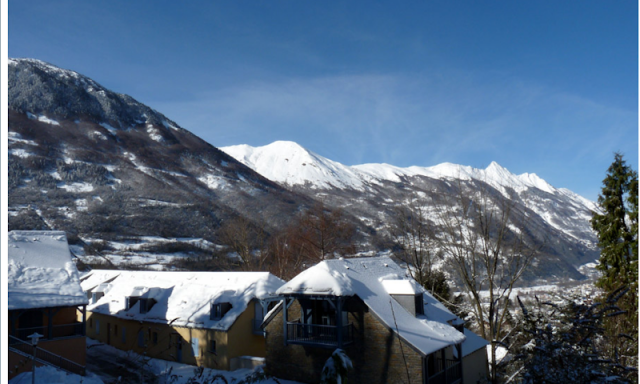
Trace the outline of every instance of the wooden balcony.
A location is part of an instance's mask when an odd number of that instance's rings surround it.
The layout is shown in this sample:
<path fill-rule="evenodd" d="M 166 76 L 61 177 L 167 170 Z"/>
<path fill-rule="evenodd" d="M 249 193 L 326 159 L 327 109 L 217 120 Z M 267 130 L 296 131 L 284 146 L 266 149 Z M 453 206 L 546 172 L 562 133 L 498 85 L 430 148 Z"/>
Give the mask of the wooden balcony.
<path fill-rule="evenodd" d="M 31 359 L 35 358 L 37 363 L 48 365 L 66 371 L 66 372 L 81 375 L 85 375 L 85 367 L 62 356 L 58 355 L 40 347 L 41 346 L 35 347 L 32 344 L 10 335 L 9 338 L 9 351 Z M 48 342 L 45 341 L 39 344 L 45 344 Z"/>
<path fill-rule="evenodd" d="M 11 335 L 19 339 L 27 341 L 30 340 L 28 336 L 34 333 L 38 333 L 43 335 L 43 340 L 53 340 L 63 338 L 85 336 L 85 323 L 76 323 L 57 325 L 23 328 L 19 328 L 12 330 Z"/>
<path fill-rule="evenodd" d="M 287 343 L 294 344 L 298 344 L 325 347 L 340 347 L 340 341 L 343 346 L 353 342 L 354 334 L 354 328 L 352 323 L 341 327 L 329 325 L 306 324 L 298 322 L 287 322 Z"/>
<path fill-rule="evenodd" d="M 462 377 L 461 362 L 457 360 L 444 359 L 435 359 L 435 367 L 431 367 L 437 372 L 429 376 L 426 382 L 429 384 L 457 384 L 462 383 Z"/>

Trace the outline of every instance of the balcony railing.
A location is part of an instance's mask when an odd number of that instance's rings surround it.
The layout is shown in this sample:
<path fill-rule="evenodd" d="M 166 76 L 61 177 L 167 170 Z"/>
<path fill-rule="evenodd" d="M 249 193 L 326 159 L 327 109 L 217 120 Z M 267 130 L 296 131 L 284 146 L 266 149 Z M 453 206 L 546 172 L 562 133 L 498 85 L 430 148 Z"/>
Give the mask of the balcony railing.
<path fill-rule="evenodd" d="M 339 340 L 338 327 L 329 325 L 305 324 L 296 322 L 292 323 L 287 323 L 287 342 L 291 343 L 330 346 L 338 346 Z M 343 345 L 353 342 L 354 330 L 353 324 L 342 326 L 342 341 Z"/>
<path fill-rule="evenodd" d="M 71 323 L 73 324 L 54 325 L 50 328 L 45 326 L 26 328 L 19 328 L 14 331 L 14 335 L 23 340 L 30 340 L 28 336 L 36 332 L 44 336 L 43 339 L 55 339 L 76 336 L 84 336 L 85 334 L 84 323 Z"/>
<path fill-rule="evenodd" d="M 35 347 L 36 351 L 35 357 L 37 362 L 59 368 L 71 373 L 82 375 L 85 375 L 85 367 L 78 364 L 70 360 L 39 347 Z M 9 336 L 9 350 L 21 354 L 26 357 L 33 357 L 34 346 L 30 344 L 12 336 Z"/>
<path fill-rule="evenodd" d="M 445 365 L 443 370 L 443 359 L 435 359 L 435 369 L 436 373 L 432 375 L 428 378 L 428 384 L 454 384 L 461 383 L 462 376 L 461 365 L 459 361 L 455 360 L 445 360 Z"/>

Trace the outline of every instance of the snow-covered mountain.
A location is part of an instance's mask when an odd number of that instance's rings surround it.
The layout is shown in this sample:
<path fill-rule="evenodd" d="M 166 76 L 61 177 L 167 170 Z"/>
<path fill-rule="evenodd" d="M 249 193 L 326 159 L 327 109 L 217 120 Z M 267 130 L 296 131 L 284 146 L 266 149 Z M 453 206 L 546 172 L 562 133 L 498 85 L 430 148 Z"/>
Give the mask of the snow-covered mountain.
<path fill-rule="evenodd" d="M 194 135 L 160 113 L 126 95 L 112 92 L 86 76 L 34 59 L 11 59 L 8 66 L 9 130 L 9 229 L 47 229 L 66 230 L 71 242 L 98 240 L 93 251 L 113 251 L 117 241 L 122 251 L 159 252 L 169 249 L 196 250 L 215 243 L 217 230 L 222 220 L 240 215 L 276 224 L 309 203 L 309 199 L 291 192 L 263 177 L 213 146 Z M 191 238 L 177 245 L 137 240 L 151 238 Z"/>
<path fill-rule="evenodd" d="M 595 209 L 595 204 L 566 189 L 556 189 L 535 174 L 526 173 L 519 175 L 514 175 L 494 161 L 485 170 L 449 163 L 444 163 L 430 167 L 415 166 L 402 168 L 387 164 L 368 164 L 349 166 L 330 160 L 304 148 L 295 142 L 285 141 L 277 141 L 261 147 L 252 147 L 247 144 L 219 148 L 269 179 L 282 184 L 291 185 L 308 185 L 314 189 L 331 188 L 342 188 L 365 189 L 367 184 L 383 181 L 400 182 L 402 177 L 422 176 L 441 179 L 450 178 L 468 180 L 472 179 L 481 180 L 499 189 L 510 188 L 518 192 L 531 188 L 535 188 L 548 193 L 565 193 L 582 202 L 591 209 Z"/>
<path fill-rule="evenodd" d="M 335 188 L 347 188 L 360 189 L 365 187 L 359 171 L 330 160 L 305 149 L 296 143 L 288 141 L 277 141 L 271 144 L 261 147 L 253 147 L 245 145 L 222 147 L 220 149 L 267 178 L 278 183 L 291 186 L 300 185 L 307 185 L 312 189 Z"/>
<path fill-rule="evenodd" d="M 426 167 L 400 168 L 385 164 L 346 166 L 313 153 L 292 142 L 278 142 L 257 149 L 244 145 L 224 148 L 224 152 L 203 141 L 163 115 L 128 96 L 110 91 L 86 76 L 33 59 L 11 59 L 8 66 L 9 128 L 9 229 L 53 229 L 66 231 L 72 244 L 85 244 L 85 251 L 95 254 L 117 254 L 135 260 L 146 254 L 164 255 L 197 251 L 211 252 L 216 247 L 217 231 L 224 220 L 241 215 L 274 228 L 286 225 L 294 215 L 320 200 L 329 208 L 339 208 L 358 229 L 358 251 L 372 253 L 389 248 L 387 229 L 398 209 L 416 197 L 434 201 L 454 188 L 458 180 L 470 188 L 486 187 L 496 195 L 513 200 L 518 206 L 518 214 L 527 216 L 529 240 L 543 247 L 542 255 L 530 277 L 538 279 L 581 278 L 576 268 L 597 259 L 596 239 L 588 223 L 593 203 L 567 190 L 555 188 L 534 174 L 514 175 L 494 162 L 485 170 L 449 164 Z"/>
<path fill-rule="evenodd" d="M 566 189 L 556 188 L 535 174 L 525 173 L 517 176 L 493 161 L 486 169 L 478 169 L 467 166 L 445 163 L 430 167 L 413 167 L 402 168 L 387 164 L 368 164 L 349 166 L 333 161 L 310 151 L 293 142 L 279 141 L 261 147 L 241 145 L 220 148 L 225 152 L 262 175 L 295 191 L 322 198 L 332 206 L 343 208 L 359 218 L 377 231 L 384 231 L 394 212 L 394 208 L 405 204 L 415 196 L 428 196 L 445 191 L 457 180 L 466 181 L 470 185 L 488 185 L 505 198 L 514 200 L 531 214 L 534 235 L 545 247 L 547 255 L 563 265 L 560 269 L 570 270 L 597 259 L 596 239 L 589 222 L 593 210 L 597 209 L 594 203 Z M 577 276 L 573 271 L 568 275 Z"/>

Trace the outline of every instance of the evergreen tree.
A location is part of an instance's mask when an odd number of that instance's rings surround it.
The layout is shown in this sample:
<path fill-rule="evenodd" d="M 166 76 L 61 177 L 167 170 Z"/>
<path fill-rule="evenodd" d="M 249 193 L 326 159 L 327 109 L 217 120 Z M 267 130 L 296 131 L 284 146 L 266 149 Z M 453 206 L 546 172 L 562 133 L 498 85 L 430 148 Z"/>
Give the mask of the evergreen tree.
<path fill-rule="evenodd" d="M 609 168 L 607 176 L 603 181 L 602 193 L 598 198 L 598 204 L 603 214 L 593 214 L 591 222 L 593 229 L 598 233 L 599 245 L 601 249 L 600 263 L 598 268 L 604 273 L 597 285 L 609 292 L 620 284 L 628 285 L 637 281 L 637 213 L 638 208 L 637 185 L 637 174 L 627 165 L 621 154 L 616 153 L 614 161 Z M 633 188 L 636 193 L 631 193 Z M 636 232 L 632 232 L 634 226 Z"/>
<path fill-rule="evenodd" d="M 616 153 L 613 161 L 603 182 L 602 192 L 597 201 L 602 214 L 595 213 L 591 221 L 593 229 L 597 232 L 601 251 L 600 263 L 598 267 L 603 274 L 596 284 L 608 294 L 621 287 L 628 287 L 629 292 L 618 304 L 624 315 L 606 319 L 603 323 L 609 340 L 609 356 L 626 364 L 637 366 L 638 343 L 638 300 L 637 296 L 638 284 L 638 188 L 637 173 L 627 165 L 621 154 Z"/>

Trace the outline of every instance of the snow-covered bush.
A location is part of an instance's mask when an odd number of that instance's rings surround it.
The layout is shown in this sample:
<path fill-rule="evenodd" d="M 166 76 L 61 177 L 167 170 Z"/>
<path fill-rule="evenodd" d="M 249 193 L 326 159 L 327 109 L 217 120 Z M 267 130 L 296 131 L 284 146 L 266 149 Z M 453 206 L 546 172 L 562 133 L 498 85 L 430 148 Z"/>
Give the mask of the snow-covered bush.
<path fill-rule="evenodd" d="M 342 349 L 336 349 L 325 363 L 321 373 L 321 384 L 346 384 L 348 371 L 353 368 L 351 360 Z"/>
<path fill-rule="evenodd" d="M 527 384 L 547 382 L 567 383 L 571 382 L 588 383 L 630 382 L 637 374 L 637 368 L 622 366 L 620 362 L 604 357 L 602 347 L 611 342 L 603 336 L 602 322 L 607 317 L 617 316 L 622 313 L 615 304 L 626 291 L 618 290 L 612 294 L 602 303 L 589 304 L 572 300 L 562 304 L 542 302 L 536 297 L 535 306 L 527 308 L 518 297 L 524 320 L 523 331 L 524 340 L 515 359 L 514 366 L 510 367 L 513 373 L 509 381 Z"/>

